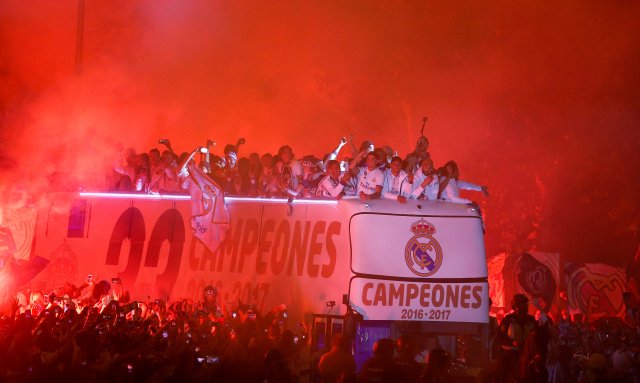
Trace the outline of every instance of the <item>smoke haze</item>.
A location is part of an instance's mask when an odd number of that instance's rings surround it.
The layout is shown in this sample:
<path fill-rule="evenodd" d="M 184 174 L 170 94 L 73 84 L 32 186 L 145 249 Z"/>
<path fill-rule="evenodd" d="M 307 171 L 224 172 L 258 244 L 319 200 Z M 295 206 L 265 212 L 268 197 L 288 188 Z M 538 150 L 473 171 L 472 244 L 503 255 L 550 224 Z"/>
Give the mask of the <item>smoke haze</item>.
<path fill-rule="evenodd" d="M 306 153 L 318 156 L 333 149 L 341 137 L 353 134 L 356 145 L 369 138 L 378 146 L 389 144 L 403 156 L 413 149 L 424 115 L 429 118 L 425 133 L 431 142 L 430 151 L 437 167 L 452 159 L 459 163 L 463 179 L 488 186 L 492 196 L 467 195 L 479 202 L 486 215 L 488 256 L 503 251 L 535 250 L 560 252 L 565 259 L 623 264 L 638 248 L 640 170 L 640 80 L 640 29 L 637 22 L 640 3 L 631 1 L 569 1 L 549 5 L 534 1 L 477 1 L 455 2 L 406 1 L 161 1 L 85 0 L 81 61 L 76 62 L 79 0 L 4 0 L 0 5 L 0 137 L 2 141 L 0 187 L 7 210 L 49 190 L 57 172 L 68 182 L 98 184 L 115 157 L 117 144 L 143 151 L 156 147 L 158 138 L 170 138 L 176 151 L 187 151 L 211 138 L 218 142 L 217 152 L 242 136 L 248 141 L 239 154 L 273 152 L 287 142 L 299 158 Z"/>

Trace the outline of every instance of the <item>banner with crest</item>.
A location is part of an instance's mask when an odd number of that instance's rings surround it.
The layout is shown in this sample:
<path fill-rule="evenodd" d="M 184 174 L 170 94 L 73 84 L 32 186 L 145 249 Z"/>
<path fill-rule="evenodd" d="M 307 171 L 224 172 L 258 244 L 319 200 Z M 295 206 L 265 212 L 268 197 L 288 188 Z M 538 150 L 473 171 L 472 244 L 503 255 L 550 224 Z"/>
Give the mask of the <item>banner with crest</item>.
<path fill-rule="evenodd" d="M 565 267 L 565 277 L 568 302 L 570 307 L 575 307 L 589 319 L 593 320 L 598 318 L 615 316 L 622 317 L 625 309 L 623 299 L 623 294 L 626 290 L 626 277 L 624 269 L 604 264 L 574 263 L 567 263 Z"/>
<path fill-rule="evenodd" d="M 558 296 L 560 283 L 559 278 L 559 254 L 532 252 L 517 254 L 507 254 L 502 253 L 490 259 L 488 263 L 491 289 L 492 293 L 491 297 L 495 307 L 501 307 L 509 310 L 511 297 L 515 294 L 522 293 L 528 296 L 534 306 L 539 310 L 547 313 L 557 311 L 554 306 Z"/>

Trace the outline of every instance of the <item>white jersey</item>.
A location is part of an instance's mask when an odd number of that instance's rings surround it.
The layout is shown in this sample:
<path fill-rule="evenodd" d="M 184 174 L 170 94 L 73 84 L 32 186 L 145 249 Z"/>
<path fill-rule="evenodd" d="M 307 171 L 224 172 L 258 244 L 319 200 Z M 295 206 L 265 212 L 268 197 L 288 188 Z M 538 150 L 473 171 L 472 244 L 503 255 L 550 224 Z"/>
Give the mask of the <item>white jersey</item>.
<path fill-rule="evenodd" d="M 316 195 L 324 197 L 337 198 L 339 194 L 343 192 L 345 185 L 341 184 L 338 180 L 333 179 L 330 175 L 326 175 L 319 183 L 316 191 Z"/>
<path fill-rule="evenodd" d="M 436 200 L 438 196 L 440 182 L 439 181 L 439 177 L 434 172 L 431 182 L 424 187 L 421 186 L 426 177 L 420 168 L 415 172 L 414 177 L 413 189 L 412 194 L 413 198 L 418 199 L 422 195 L 424 195 L 424 198 L 428 200 Z"/>
<path fill-rule="evenodd" d="M 461 181 L 451 178 L 445 188 L 441 194 L 441 198 L 449 202 L 464 204 L 472 203 L 472 201 L 468 199 L 462 198 L 459 195 L 459 190 L 462 189 L 467 190 L 482 191 L 482 187 L 478 185 L 469 182 Z M 441 180 L 441 182 L 444 181 L 444 176 Z"/>
<path fill-rule="evenodd" d="M 383 198 L 395 199 L 399 196 L 410 197 L 411 193 L 411 185 L 407 178 L 407 173 L 402 170 L 400 170 L 399 174 L 395 177 L 392 173 L 390 168 L 385 173 L 385 178 L 383 186 L 382 194 Z"/>
<path fill-rule="evenodd" d="M 366 166 L 359 168 L 357 179 L 357 194 L 363 192 L 367 195 L 371 195 L 375 193 L 377 185 L 383 187 L 384 181 L 384 173 L 377 168 L 370 171 Z"/>

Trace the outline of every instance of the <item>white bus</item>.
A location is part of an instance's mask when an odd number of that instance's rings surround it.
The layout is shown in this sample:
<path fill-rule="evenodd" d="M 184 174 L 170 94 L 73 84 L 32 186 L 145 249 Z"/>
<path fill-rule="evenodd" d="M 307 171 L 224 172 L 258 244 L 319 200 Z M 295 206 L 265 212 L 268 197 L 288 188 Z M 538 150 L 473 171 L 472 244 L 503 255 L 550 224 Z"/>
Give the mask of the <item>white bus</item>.
<path fill-rule="evenodd" d="M 232 310 L 241 302 L 263 312 L 285 303 L 291 323 L 302 320 L 316 323 L 315 348 L 323 347 L 333 330 L 340 330 L 341 318 L 350 307 L 363 316 L 356 333 L 356 352 L 360 351 L 359 361 L 369 354 L 371 344 L 379 338 L 430 333 L 436 335 L 444 347 L 460 356 L 461 337 L 473 337 L 481 346 L 480 354 L 486 355 L 489 302 L 482 216 L 475 207 L 438 201 L 409 200 L 407 204 L 383 199 L 363 202 L 358 199 L 329 200 L 309 199 L 292 200 L 226 197 L 232 227 L 224 243 L 213 253 L 192 236 L 190 225 L 191 203 L 188 196 L 99 193 L 60 193 L 51 195 L 51 203 L 38 214 L 34 253 L 49 260 L 49 264 L 31 283 L 31 288 L 49 290 L 66 282 L 80 283 L 89 273 L 105 280 L 118 276 L 133 298 L 158 297 L 202 299 L 204 286 L 216 286 L 221 304 Z"/>

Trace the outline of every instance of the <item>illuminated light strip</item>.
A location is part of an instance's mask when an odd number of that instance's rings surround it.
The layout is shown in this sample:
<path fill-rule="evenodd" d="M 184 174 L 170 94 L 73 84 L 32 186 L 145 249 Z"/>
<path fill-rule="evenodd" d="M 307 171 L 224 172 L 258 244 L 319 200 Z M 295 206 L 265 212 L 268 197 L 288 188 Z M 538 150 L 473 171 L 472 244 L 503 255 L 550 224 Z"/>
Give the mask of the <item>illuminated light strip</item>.
<path fill-rule="evenodd" d="M 92 192 L 82 192 L 78 194 L 82 197 L 107 198 L 132 199 L 157 200 L 191 200 L 190 196 L 182 195 L 173 195 L 122 193 Z M 288 200 L 283 198 L 265 198 L 243 197 L 239 197 L 225 196 L 225 202 L 248 202 L 271 203 L 288 203 Z M 308 204 L 333 205 L 337 204 L 337 200 L 309 199 L 295 199 L 291 202 L 294 204 Z"/>
<path fill-rule="evenodd" d="M 238 202 L 248 202 L 271 203 L 288 203 L 288 199 L 280 198 L 266 198 L 244 197 L 239 197 L 225 196 L 225 201 Z M 322 205 L 326 204 L 329 205 L 333 205 L 337 204 L 337 200 L 311 199 L 296 199 L 292 200 L 292 204 L 318 204 Z"/>
<path fill-rule="evenodd" d="M 93 192 L 81 192 L 78 194 L 82 197 L 107 198 L 132 199 L 159 200 L 190 200 L 190 196 L 184 195 L 175 195 L 147 194 L 123 193 Z"/>

